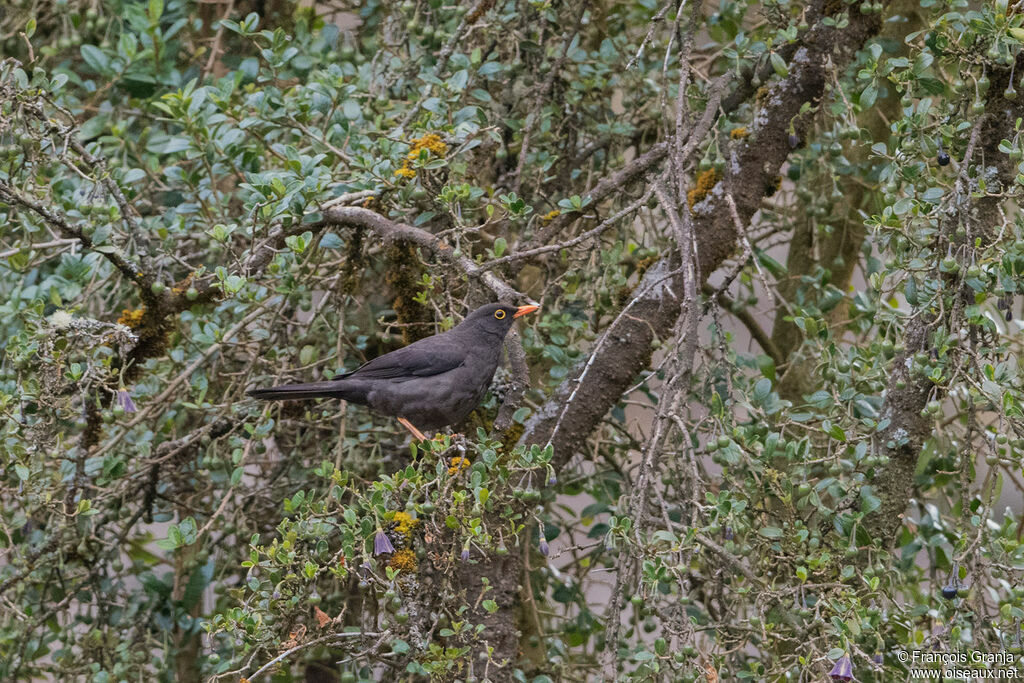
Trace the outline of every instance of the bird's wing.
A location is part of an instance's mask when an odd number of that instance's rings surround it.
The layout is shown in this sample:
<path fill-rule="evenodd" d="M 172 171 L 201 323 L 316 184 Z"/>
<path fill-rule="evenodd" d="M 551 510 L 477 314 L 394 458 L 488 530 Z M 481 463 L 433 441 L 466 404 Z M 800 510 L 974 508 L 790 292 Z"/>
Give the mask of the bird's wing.
<path fill-rule="evenodd" d="M 454 369 L 463 364 L 467 355 L 457 349 L 439 345 L 420 345 L 416 343 L 383 355 L 369 361 L 352 372 L 348 377 L 364 379 L 390 379 L 399 380 L 438 375 Z"/>

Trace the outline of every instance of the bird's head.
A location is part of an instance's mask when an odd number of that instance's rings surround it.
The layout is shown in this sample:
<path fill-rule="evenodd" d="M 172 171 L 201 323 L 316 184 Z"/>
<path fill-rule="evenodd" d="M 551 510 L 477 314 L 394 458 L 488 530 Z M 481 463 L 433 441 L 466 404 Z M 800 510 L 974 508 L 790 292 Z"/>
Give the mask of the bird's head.
<path fill-rule="evenodd" d="M 539 306 L 534 305 L 516 306 L 502 303 L 486 304 L 475 310 L 466 317 L 461 326 L 471 326 L 488 333 L 504 337 L 513 324 L 514 319 L 537 310 Z"/>

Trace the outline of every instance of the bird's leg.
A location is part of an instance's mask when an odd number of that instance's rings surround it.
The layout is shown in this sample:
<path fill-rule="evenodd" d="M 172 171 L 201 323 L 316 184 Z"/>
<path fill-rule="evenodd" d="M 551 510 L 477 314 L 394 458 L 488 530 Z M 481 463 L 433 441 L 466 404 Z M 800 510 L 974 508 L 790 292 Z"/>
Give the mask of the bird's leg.
<path fill-rule="evenodd" d="M 398 422 L 404 426 L 413 436 L 416 439 L 421 442 L 427 441 L 427 437 L 406 419 L 399 416 Z"/>

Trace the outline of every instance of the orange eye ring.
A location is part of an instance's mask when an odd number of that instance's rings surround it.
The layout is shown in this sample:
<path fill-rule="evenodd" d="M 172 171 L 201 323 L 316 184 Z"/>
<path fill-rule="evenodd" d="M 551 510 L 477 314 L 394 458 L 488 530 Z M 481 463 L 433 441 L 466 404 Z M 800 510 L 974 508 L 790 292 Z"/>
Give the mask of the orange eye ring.
<path fill-rule="evenodd" d="M 494 316 L 495 318 L 500 320 L 505 318 L 506 314 L 504 310 L 503 309 L 499 309 L 494 312 Z"/>

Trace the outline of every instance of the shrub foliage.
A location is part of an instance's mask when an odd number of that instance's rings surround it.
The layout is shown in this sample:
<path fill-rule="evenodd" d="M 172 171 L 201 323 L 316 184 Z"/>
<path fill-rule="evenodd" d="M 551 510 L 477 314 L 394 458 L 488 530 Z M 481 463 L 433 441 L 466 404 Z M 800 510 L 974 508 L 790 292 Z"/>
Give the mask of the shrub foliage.
<path fill-rule="evenodd" d="M 0 678 L 7 680 L 428 680 L 824 680 L 892 681 L 906 677 L 905 652 L 1019 652 L 1023 602 L 1020 509 L 1024 423 L 1016 295 L 1024 268 L 1024 227 L 1015 200 L 1023 181 L 1020 87 L 1024 18 L 1004 0 L 972 6 L 962 0 L 673 3 L 510 0 L 333 3 L 16 0 L 0 11 L 0 329 Z M 328 379 L 370 358 L 455 324 L 468 309 L 493 299 L 542 304 L 511 336 L 491 394 L 457 435 L 412 447 L 395 423 L 343 403 L 261 404 L 244 397 L 247 387 L 289 380 Z"/>

